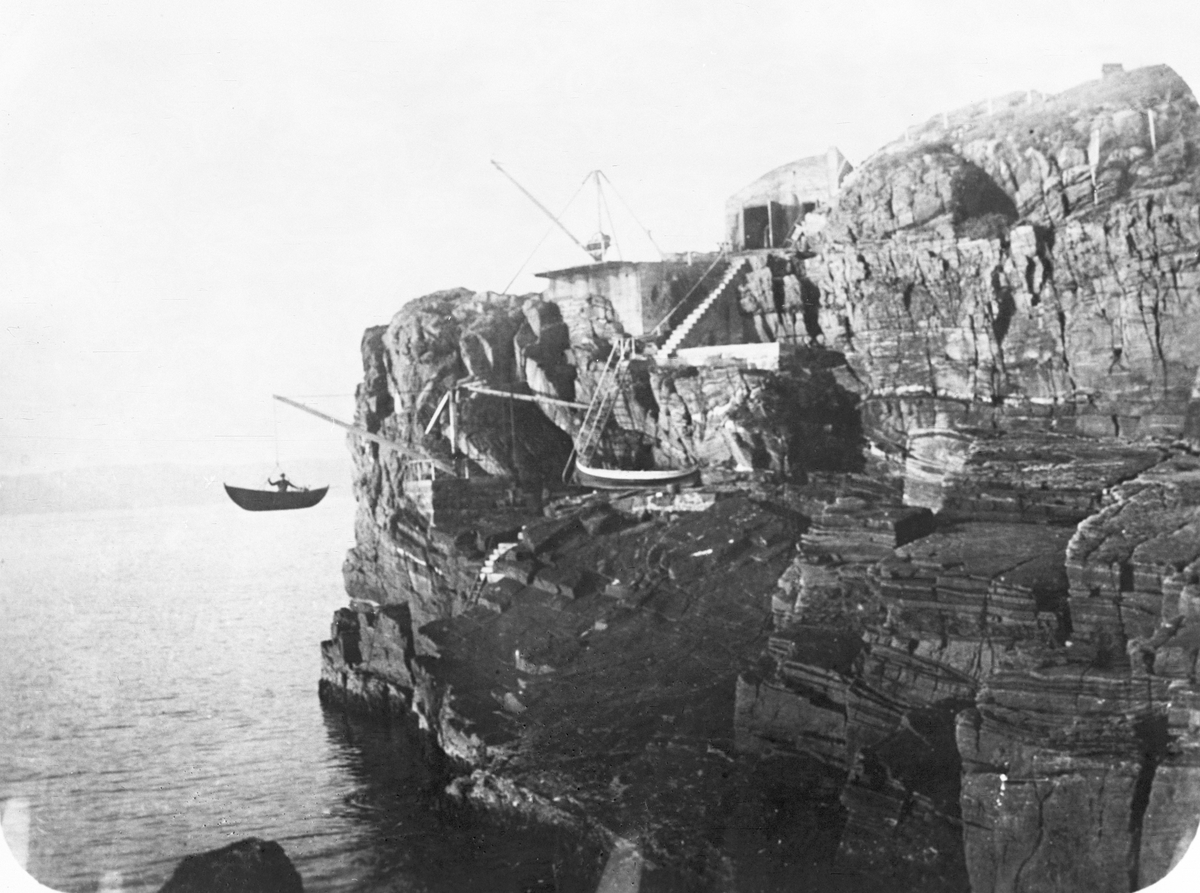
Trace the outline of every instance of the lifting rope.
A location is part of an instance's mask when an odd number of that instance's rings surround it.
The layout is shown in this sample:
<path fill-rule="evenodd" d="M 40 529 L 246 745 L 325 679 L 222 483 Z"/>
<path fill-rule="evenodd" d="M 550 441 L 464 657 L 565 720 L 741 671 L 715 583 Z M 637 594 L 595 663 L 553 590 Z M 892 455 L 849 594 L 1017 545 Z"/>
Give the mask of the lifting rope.
<path fill-rule="evenodd" d="M 651 243 L 659 253 L 660 258 L 665 258 L 665 254 L 661 248 L 654 239 L 651 233 L 640 221 L 634 213 L 619 191 L 603 171 L 598 172 L 610 186 L 622 205 L 646 235 Z"/>
<path fill-rule="evenodd" d="M 603 222 L 606 214 L 619 261 L 624 258 L 616 232 L 617 228 L 611 207 L 601 181 L 607 183 L 619 201 L 659 254 L 660 259 L 665 259 L 665 253 L 655 240 L 652 234 L 642 223 L 608 176 L 600 168 L 589 172 L 558 215 L 554 214 L 495 160 L 490 163 L 503 174 L 553 222 L 500 293 L 506 294 L 555 228 L 560 229 L 595 262 L 603 261 L 608 239 L 603 230 Z M 560 221 L 589 180 L 595 181 L 597 196 L 597 241 L 586 246 Z"/>
<path fill-rule="evenodd" d="M 491 159 L 491 164 L 505 176 L 542 211 L 554 221 L 555 225 L 560 229 L 582 250 L 591 255 L 586 248 L 566 227 L 559 218 L 562 215 L 556 216 L 530 192 L 523 186 L 496 161 Z"/>
<path fill-rule="evenodd" d="M 274 442 L 274 454 L 275 458 L 274 471 L 276 474 L 282 470 L 280 465 L 279 458 L 278 408 L 278 404 L 272 400 Z M 268 483 L 270 478 L 269 474 Z"/>
<path fill-rule="evenodd" d="M 602 203 L 605 213 L 608 215 L 609 225 L 612 232 L 612 238 L 617 252 L 618 260 L 624 260 L 616 232 L 616 226 L 606 197 L 601 189 L 599 177 L 603 176 L 602 171 L 595 171 L 597 188 L 598 206 Z M 603 232 L 601 226 L 600 230 L 601 240 L 603 243 Z"/>
<path fill-rule="evenodd" d="M 551 225 L 546 231 L 525 260 L 502 291 L 501 294 L 507 294 L 509 289 L 525 269 L 545 241 L 554 230 L 555 226 Z M 566 212 L 582 190 L 587 181 L 586 176 L 575 192 L 563 208 L 558 217 L 554 217 L 555 224 L 566 231 L 564 226 L 559 222 L 559 218 Z M 503 173 L 508 174 L 494 161 L 491 163 L 496 166 Z M 567 234 L 578 244 L 578 240 L 567 231 Z M 546 210 L 543 206 L 534 199 L 540 208 Z M 530 194 L 517 184 L 527 195 Z M 508 179 L 512 180 L 511 175 Z M 513 180 L 514 184 L 517 181 Z"/>

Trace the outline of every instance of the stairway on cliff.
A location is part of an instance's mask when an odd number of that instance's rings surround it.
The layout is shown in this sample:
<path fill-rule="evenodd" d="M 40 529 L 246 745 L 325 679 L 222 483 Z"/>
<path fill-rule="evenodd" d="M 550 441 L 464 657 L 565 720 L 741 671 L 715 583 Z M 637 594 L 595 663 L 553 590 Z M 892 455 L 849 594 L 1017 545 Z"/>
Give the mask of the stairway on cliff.
<path fill-rule="evenodd" d="M 724 295 L 732 288 L 745 271 L 748 260 L 744 257 L 730 259 L 722 277 L 699 305 L 694 308 L 670 333 L 663 345 L 659 348 L 658 355 L 662 357 L 669 357 L 676 351 L 694 328 L 718 301 Z"/>
<path fill-rule="evenodd" d="M 504 576 L 495 571 L 495 566 L 499 559 L 517 547 L 518 543 L 514 542 L 499 542 L 488 555 L 480 569 L 468 600 L 468 604 L 473 604 L 477 601 L 485 586 L 489 583 L 496 582 Z"/>

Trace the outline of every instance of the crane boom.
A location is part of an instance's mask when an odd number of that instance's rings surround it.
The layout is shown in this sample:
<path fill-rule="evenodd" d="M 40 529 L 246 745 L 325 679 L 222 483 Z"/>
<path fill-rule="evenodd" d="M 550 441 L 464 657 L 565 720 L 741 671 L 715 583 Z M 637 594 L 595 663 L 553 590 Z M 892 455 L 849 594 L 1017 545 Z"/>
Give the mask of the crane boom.
<path fill-rule="evenodd" d="M 573 242 L 591 258 L 595 260 L 595 255 L 568 230 L 555 215 L 518 181 L 510 174 L 495 160 L 491 160 L 491 164 L 505 176 L 564 232 Z"/>
<path fill-rule="evenodd" d="M 409 457 L 420 460 L 428 461 L 441 470 L 452 475 L 457 474 L 452 466 L 433 457 L 424 451 L 414 447 L 406 446 L 379 436 L 360 427 L 345 422 L 321 412 L 295 400 L 279 395 L 273 395 L 274 399 L 315 416 L 352 432 L 359 436 L 377 443 Z"/>

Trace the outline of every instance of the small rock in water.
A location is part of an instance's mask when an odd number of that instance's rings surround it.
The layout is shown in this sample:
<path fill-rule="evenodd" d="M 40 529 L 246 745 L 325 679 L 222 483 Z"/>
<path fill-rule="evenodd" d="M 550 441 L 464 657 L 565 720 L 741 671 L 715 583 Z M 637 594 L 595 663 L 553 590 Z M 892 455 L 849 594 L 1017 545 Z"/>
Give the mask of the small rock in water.
<path fill-rule="evenodd" d="M 247 838 L 222 848 L 184 857 L 167 883 L 160 889 L 159 893 L 259 893 L 304 893 L 301 877 L 279 844 L 255 838 Z"/>

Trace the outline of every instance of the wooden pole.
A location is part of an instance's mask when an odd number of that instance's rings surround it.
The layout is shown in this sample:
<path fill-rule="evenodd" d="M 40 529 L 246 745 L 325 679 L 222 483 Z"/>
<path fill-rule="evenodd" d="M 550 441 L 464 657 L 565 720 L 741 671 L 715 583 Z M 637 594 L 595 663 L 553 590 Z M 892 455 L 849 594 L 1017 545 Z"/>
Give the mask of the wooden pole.
<path fill-rule="evenodd" d="M 379 436 L 360 427 L 347 423 L 286 397 L 278 395 L 273 395 L 274 399 L 315 416 L 352 432 L 359 436 L 412 458 L 429 462 L 439 469 L 449 474 L 456 474 L 453 467 L 429 455 L 418 448 L 406 446 Z"/>
<path fill-rule="evenodd" d="M 512 466 L 514 480 L 520 483 L 520 476 L 517 464 L 517 448 L 515 434 L 515 403 L 513 399 L 514 394 L 510 391 L 508 407 L 509 409 L 510 433 L 510 459 Z"/>
<path fill-rule="evenodd" d="M 465 384 L 461 387 L 476 393 L 504 397 L 531 402 L 544 403 L 578 409 L 587 409 L 589 405 L 541 395 L 530 395 L 518 394 L 511 391 L 502 391 L 475 384 Z"/>
<path fill-rule="evenodd" d="M 604 241 L 601 196 L 601 190 L 599 174 L 599 170 L 596 170 L 592 172 L 596 194 L 597 230 L 599 245 L 599 257 L 595 257 L 596 262 L 601 262 L 605 259 L 606 253 L 606 248 Z"/>
<path fill-rule="evenodd" d="M 429 435 L 439 419 L 441 414 L 450 400 L 451 391 L 447 390 L 443 395 L 436 406 L 432 415 L 424 430 L 425 435 Z"/>

